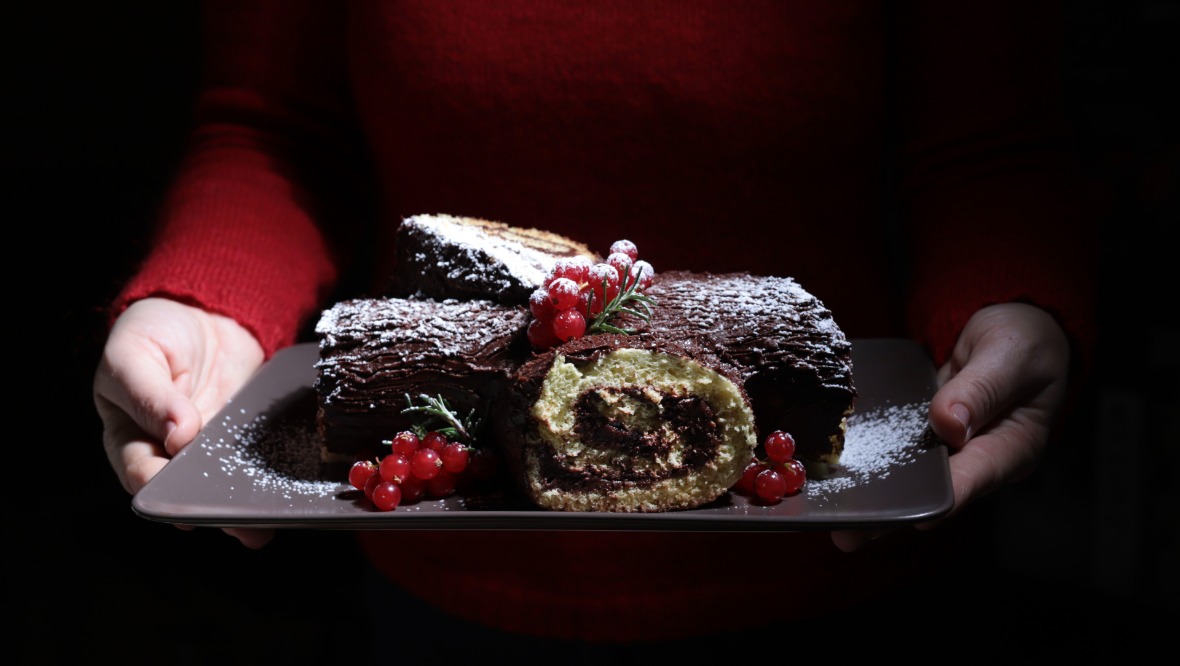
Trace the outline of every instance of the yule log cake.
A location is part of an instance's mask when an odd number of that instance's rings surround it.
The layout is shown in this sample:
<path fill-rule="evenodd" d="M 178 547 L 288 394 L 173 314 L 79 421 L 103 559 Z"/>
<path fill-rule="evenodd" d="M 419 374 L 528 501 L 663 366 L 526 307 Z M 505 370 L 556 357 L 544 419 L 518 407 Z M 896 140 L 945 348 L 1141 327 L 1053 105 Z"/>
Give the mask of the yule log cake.
<path fill-rule="evenodd" d="M 320 346 L 316 385 L 318 417 L 326 454 L 339 460 L 366 451 L 411 425 L 405 409 L 407 396 L 439 396 L 460 412 L 479 412 L 484 427 L 478 433 L 479 445 L 498 450 L 520 489 L 541 508 L 588 511 L 663 511 L 698 507 L 717 499 L 736 483 L 770 431 L 791 432 L 798 458 L 836 464 L 843 448 L 845 423 L 856 398 L 851 362 L 851 346 L 823 303 L 791 278 L 676 271 L 644 276 L 616 262 L 621 285 L 598 291 L 598 302 L 585 298 L 606 264 L 584 256 L 573 263 L 565 252 L 537 260 L 549 272 L 530 293 L 472 297 L 456 261 L 497 262 L 493 252 L 449 254 L 446 271 L 422 278 L 427 289 L 415 289 L 409 274 L 402 274 L 402 296 L 347 300 L 325 310 L 316 328 Z M 529 326 L 541 323 L 533 300 L 576 262 L 597 266 L 579 284 L 585 331 L 538 346 Z M 606 300 L 628 289 L 643 296 L 652 308 L 620 308 L 603 328 L 596 327 Z M 470 228 L 434 225 L 429 247 L 473 243 Z M 512 262 L 511 232 L 495 236 L 498 256 Z M 414 233 L 399 253 L 415 253 Z"/>

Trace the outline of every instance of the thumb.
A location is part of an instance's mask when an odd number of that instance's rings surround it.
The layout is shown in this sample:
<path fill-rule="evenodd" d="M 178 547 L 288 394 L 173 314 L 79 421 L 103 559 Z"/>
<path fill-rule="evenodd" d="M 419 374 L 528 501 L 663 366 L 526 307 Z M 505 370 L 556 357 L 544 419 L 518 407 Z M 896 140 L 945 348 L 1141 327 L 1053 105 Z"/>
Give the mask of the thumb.
<path fill-rule="evenodd" d="M 950 459 L 950 469 L 955 498 L 955 507 L 944 519 L 958 512 L 963 506 L 1028 470 L 1034 462 L 1037 448 L 1035 441 L 1042 429 L 1022 406 L 1030 392 L 1037 388 L 1034 373 L 1027 372 L 1025 356 L 1005 341 L 974 345 L 968 359 L 957 372 L 953 372 L 954 362 L 943 370 L 949 377 L 932 399 L 929 414 L 931 427 L 938 436 L 957 452 Z M 917 526 L 922 529 L 932 527 L 936 522 Z"/>
<path fill-rule="evenodd" d="M 971 349 L 968 357 L 956 372 L 956 360 L 948 361 L 941 374 L 948 377 L 933 397 L 929 409 L 930 424 L 935 433 L 953 449 L 960 449 L 996 418 L 1011 408 L 1027 390 L 1028 376 L 1021 371 L 1023 364 L 1020 354 L 1003 344 L 980 344 Z"/>

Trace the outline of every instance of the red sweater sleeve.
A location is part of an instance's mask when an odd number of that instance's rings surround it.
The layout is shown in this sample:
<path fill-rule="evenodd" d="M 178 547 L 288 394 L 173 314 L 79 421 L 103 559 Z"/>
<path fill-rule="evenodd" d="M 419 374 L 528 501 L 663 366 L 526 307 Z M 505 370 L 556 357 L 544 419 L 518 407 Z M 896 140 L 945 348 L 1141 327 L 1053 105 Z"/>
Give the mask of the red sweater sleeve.
<path fill-rule="evenodd" d="M 196 109 L 194 129 L 186 157 L 164 201 L 151 254 L 113 303 L 112 318 L 135 300 L 150 296 L 166 296 L 235 318 L 258 338 L 268 356 L 293 341 L 300 326 L 314 313 L 337 278 L 336 257 L 324 229 L 330 222 L 343 229 L 343 207 L 321 195 L 326 192 L 347 198 L 353 142 L 342 132 L 345 103 L 340 32 L 330 29 L 334 17 L 322 15 L 335 3 L 211 3 L 205 13 L 205 80 Z"/>
<path fill-rule="evenodd" d="M 1044 3 L 948 3 L 932 1 L 896 5 L 896 107 L 900 144 L 899 159 L 901 204 L 907 224 L 910 259 L 908 320 L 912 334 L 928 345 L 939 364 L 948 356 L 966 320 L 981 307 L 999 302 L 1022 301 L 1038 305 L 1054 314 L 1072 339 L 1078 359 L 1089 358 L 1094 336 L 1094 287 L 1092 273 L 1098 208 L 1074 166 L 1060 106 L 1059 13 Z"/>

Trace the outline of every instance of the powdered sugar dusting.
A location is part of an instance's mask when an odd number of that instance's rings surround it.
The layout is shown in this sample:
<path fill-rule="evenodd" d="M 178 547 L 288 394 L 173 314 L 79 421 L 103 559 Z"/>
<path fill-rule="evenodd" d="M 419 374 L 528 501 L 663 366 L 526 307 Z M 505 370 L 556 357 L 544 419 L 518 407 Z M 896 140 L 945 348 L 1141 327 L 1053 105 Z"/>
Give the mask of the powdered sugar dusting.
<path fill-rule="evenodd" d="M 385 347 L 414 342 L 429 345 L 434 352 L 442 356 L 459 355 L 494 343 L 526 324 L 524 310 L 481 301 L 473 301 L 388 298 L 343 300 L 323 311 L 315 329 L 326 347 L 366 346 Z"/>
<path fill-rule="evenodd" d="M 238 422 L 233 413 L 227 413 L 219 424 L 226 434 L 201 441 L 198 445 L 204 455 L 216 458 L 218 470 L 228 477 L 242 480 L 230 486 L 232 490 L 247 495 L 260 492 L 273 494 L 289 500 L 292 507 L 334 496 L 345 487 L 340 481 L 325 478 L 319 456 L 320 445 L 316 431 L 301 419 L 280 418 L 272 419 L 263 414 Z"/>
<path fill-rule="evenodd" d="M 925 435 L 928 425 L 928 403 L 913 403 L 901 405 L 892 405 L 849 417 L 845 445 L 839 465 L 832 468 L 833 475 L 828 478 L 810 479 L 805 487 L 810 498 L 823 499 L 843 490 L 888 477 L 893 469 L 912 462 L 919 451 L 924 447 Z"/>
<path fill-rule="evenodd" d="M 318 388 L 325 405 L 365 405 L 388 400 L 389 394 L 383 393 L 384 387 L 399 387 L 412 378 L 435 377 L 431 381 L 454 383 L 450 376 L 468 377 L 506 372 L 510 363 L 509 352 L 514 339 L 522 339 L 528 323 L 528 310 L 523 306 L 510 306 L 483 300 L 430 299 L 389 297 L 340 301 L 323 312 L 315 330 L 320 339 L 320 354 L 316 363 Z M 394 390 L 392 395 L 400 396 L 402 390 Z"/>
<path fill-rule="evenodd" d="M 220 474 L 229 480 L 229 499 L 252 497 L 260 492 L 280 499 L 290 508 L 309 507 L 322 511 L 325 498 L 349 502 L 351 486 L 327 473 L 320 459 L 321 441 L 306 409 L 287 409 L 270 416 L 263 414 L 252 417 L 237 413 L 227 413 L 219 423 L 224 434 L 193 444 L 199 449 L 189 452 L 212 457 L 216 462 L 203 475 Z M 913 463 L 928 444 L 927 402 L 882 407 L 850 415 L 844 449 L 839 465 L 832 466 L 826 478 L 809 478 L 804 490 L 809 500 L 821 503 L 838 498 L 841 492 L 886 480 L 894 471 Z M 423 511 L 522 508 L 521 500 L 498 491 L 492 498 L 452 498 L 454 505 L 410 504 L 397 508 L 400 513 Z"/>
<path fill-rule="evenodd" d="M 659 275 L 648 293 L 657 304 L 650 328 L 663 334 L 670 332 L 688 339 L 699 339 L 704 348 L 714 349 L 721 359 L 740 368 L 779 366 L 811 370 L 822 385 L 841 389 L 851 384 L 851 344 L 825 304 L 790 277 L 757 276 L 746 273 L 714 274 L 671 271 Z"/>
<path fill-rule="evenodd" d="M 518 282 L 535 288 L 543 282 L 546 272 L 555 259 L 552 255 L 528 246 L 514 239 L 498 237 L 490 234 L 479 226 L 464 223 L 461 219 L 447 215 L 421 215 L 407 218 L 404 223 L 419 226 L 432 236 L 443 238 L 467 254 L 484 253 L 496 261 Z M 448 272 L 448 278 L 457 281 L 474 279 L 473 274 L 482 265 L 488 262 L 469 260 L 451 262 L 445 267 Z"/>

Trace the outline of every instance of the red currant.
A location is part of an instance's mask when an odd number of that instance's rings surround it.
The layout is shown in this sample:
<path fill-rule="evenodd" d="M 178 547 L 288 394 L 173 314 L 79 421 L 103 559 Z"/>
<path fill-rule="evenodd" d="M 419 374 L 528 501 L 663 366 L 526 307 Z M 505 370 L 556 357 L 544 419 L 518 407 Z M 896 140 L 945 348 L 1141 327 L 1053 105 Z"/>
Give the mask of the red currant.
<path fill-rule="evenodd" d="M 583 314 L 579 311 L 575 309 L 569 309 L 558 313 L 553 322 L 553 331 L 557 338 L 563 342 L 573 338 L 581 337 L 584 333 L 586 328 L 586 320 Z"/>
<path fill-rule="evenodd" d="M 549 274 L 548 279 L 545 283 L 546 288 L 550 285 L 552 281 L 562 278 L 569 279 L 579 286 L 579 287 L 587 281 L 587 272 L 592 262 L 585 257 L 578 257 L 560 258 L 555 262 L 553 267 Z"/>
<path fill-rule="evenodd" d="M 529 300 L 529 305 L 530 311 L 534 318 L 540 320 L 550 320 L 556 315 L 557 311 L 551 298 L 548 288 L 543 287 L 535 289 L 530 295 Z"/>
<path fill-rule="evenodd" d="M 379 466 L 379 473 L 383 480 L 395 483 L 400 483 L 410 476 L 410 464 L 409 460 L 406 456 L 399 454 L 390 454 L 383 458 Z"/>
<path fill-rule="evenodd" d="M 441 452 L 448 443 L 446 436 L 439 432 L 435 431 L 430 431 L 424 435 L 421 441 L 421 448 L 427 448 L 432 449 L 437 452 Z"/>
<path fill-rule="evenodd" d="M 602 299 L 595 296 L 595 290 L 587 286 L 580 294 L 579 303 L 577 307 L 578 311 L 583 313 L 588 320 L 597 317 L 605 308 L 605 303 Z"/>
<path fill-rule="evenodd" d="M 776 467 L 779 474 L 783 477 L 785 482 L 784 493 L 786 495 L 794 494 L 800 491 L 804 485 L 806 480 L 806 468 L 802 462 L 796 459 L 793 459 Z"/>
<path fill-rule="evenodd" d="M 622 239 L 616 241 L 611 245 L 609 250 L 610 254 L 621 253 L 627 255 L 634 263 L 638 258 L 638 250 L 636 245 L 630 240 Z"/>
<path fill-rule="evenodd" d="M 547 349 L 556 346 L 561 342 L 554 332 L 552 320 L 533 319 L 529 324 L 527 330 L 527 336 L 532 346 L 537 349 Z"/>
<path fill-rule="evenodd" d="M 650 287 L 654 279 L 654 269 L 650 263 L 643 260 L 635 262 L 631 269 L 631 277 L 633 281 L 638 280 L 638 290 L 642 291 Z"/>
<path fill-rule="evenodd" d="M 580 291 L 580 285 L 572 280 L 565 278 L 557 278 L 551 282 L 548 288 L 548 295 L 553 307 L 556 311 L 555 316 L 561 312 L 576 307 Z"/>
<path fill-rule="evenodd" d="M 735 486 L 736 490 L 747 495 L 753 495 L 755 491 L 755 479 L 763 470 L 767 469 L 765 464 L 755 459 L 750 462 L 745 469 L 742 476 Z"/>
<path fill-rule="evenodd" d="M 400 485 L 402 496 L 402 503 L 410 503 L 415 502 L 421 499 L 425 496 L 426 490 L 425 481 L 411 476 L 403 481 Z"/>
<path fill-rule="evenodd" d="M 369 478 L 377 473 L 377 466 L 372 460 L 358 460 L 350 467 L 349 474 L 349 483 L 355 488 L 363 491 Z"/>
<path fill-rule="evenodd" d="M 787 432 L 780 430 L 776 430 L 767 436 L 764 445 L 767 457 L 772 461 L 782 463 L 786 462 L 792 459 L 795 452 L 795 442 L 792 436 Z"/>
<path fill-rule="evenodd" d="M 436 476 L 426 481 L 426 491 L 431 497 L 441 499 L 449 496 L 455 493 L 457 482 L 457 475 L 442 469 Z"/>
<path fill-rule="evenodd" d="M 620 287 L 625 289 L 627 285 L 622 283 L 621 276 L 630 276 L 633 260 L 628 254 L 617 252 L 608 256 L 606 263 L 615 268 L 617 273 L 620 277 Z M 632 281 L 628 279 L 628 283 Z"/>
<path fill-rule="evenodd" d="M 402 491 L 399 485 L 389 481 L 382 481 L 375 486 L 372 493 L 371 500 L 378 510 L 385 511 L 390 511 L 397 507 L 402 498 Z"/>
<path fill-rule="evenodd" d="M 595 301 L 601 301 L 604 305 L 612 300 L 619 292 L 620 277 L 617 270 L 609 264 L 600 263 L 593 265 L 590 269 L 588 277 L 589 286 L 593 291 Z"/>
<path fill-rule="evenodd" d="M 413 431 L 405 430 L 397 433 L 391 443 L 391 453 L 408 457 L 420 447 L 420 441 L 417 435 Z"/>
<path fill-rule="evenodd" d="M 370 500 L 372 501 L 373 493 L 377 485 L 383 482 L 383 481 L 379 473 L 373 473 L 367 480 L 364 487 L 364 495 Z"/>
<path fill-rule="evenodd" d="M 442 467 L 442 463 L 441 458 L 438 452 L 429 448 L 422 448 L 415 452 L 413 456 L 410 460 L 412 477 L 425 481 L 433 478 L 437 476 Z"/>
<path fill-rule="evenodd" d="M 470 449 L 465 445 L 458 442 L 451 442 L 441 452 L 441 458 L 443 465 L 443 469 L 448 472 L 456 474 L 463 472 L 468 467 L 470 456 Z"/>
<path fill-rule="evenodd" d="M 786 494 L 787 486 L 787 481 L 776 469 L 766 469 L 759 473 L 755 479 L 755 493 L 757 497 L 767 502 L 777 502 Z"/>

